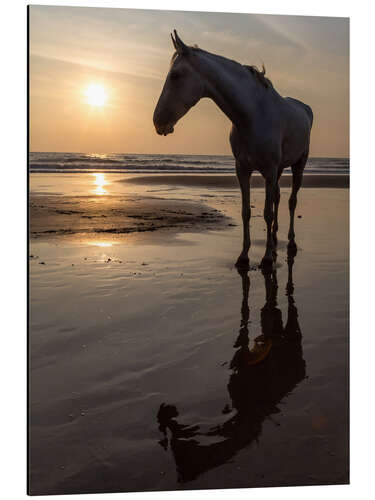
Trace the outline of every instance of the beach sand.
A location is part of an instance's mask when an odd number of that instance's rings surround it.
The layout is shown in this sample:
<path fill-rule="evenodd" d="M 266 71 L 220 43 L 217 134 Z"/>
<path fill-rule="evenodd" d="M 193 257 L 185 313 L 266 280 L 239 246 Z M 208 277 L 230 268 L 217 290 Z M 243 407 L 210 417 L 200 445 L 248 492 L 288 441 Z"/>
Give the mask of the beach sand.
<path fill-rule="evenodd" d="M 252 190 L 250 272 L 240 275 L 233 265 L 241 248 L 240 193 L 233 176 L 149 175 L 137 178 L 131 175 L 111 174 L 100 177 L 90 174 L 34 174 L 30 175 L 29 388 L 29 489 L 31 494 L 45 494 L 298 485 L 340 484 L 349 482 L 349 451 L 348 428 L 349 254 L 348 179 L 325 180 L 311 174 L 300 192 L 296 214 L 297 255 L 292 259 L 287 256 L 288 200 L 290 189 L 281 187 L 278 256 L 274 274 L 264 276 L 258 266 L 265 250 L 264 190 Z"/>

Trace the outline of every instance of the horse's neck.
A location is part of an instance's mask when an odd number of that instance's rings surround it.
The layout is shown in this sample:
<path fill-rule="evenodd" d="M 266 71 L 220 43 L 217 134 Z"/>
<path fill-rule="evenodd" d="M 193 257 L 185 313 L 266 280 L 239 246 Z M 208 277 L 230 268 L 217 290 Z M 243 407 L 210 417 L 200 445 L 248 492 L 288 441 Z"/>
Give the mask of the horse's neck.
<path fill-rule="evenodd" d="M 239 124 L 254 115 L 256 108 L 256 99 L 259 91 L 252 75 L 242 66 L 238 63 L 210 53 L 202 52 L 196 62 L 195 67 L 205 82 L 205 93 L 204 97 L 210 97 L 234 124 Z"/>

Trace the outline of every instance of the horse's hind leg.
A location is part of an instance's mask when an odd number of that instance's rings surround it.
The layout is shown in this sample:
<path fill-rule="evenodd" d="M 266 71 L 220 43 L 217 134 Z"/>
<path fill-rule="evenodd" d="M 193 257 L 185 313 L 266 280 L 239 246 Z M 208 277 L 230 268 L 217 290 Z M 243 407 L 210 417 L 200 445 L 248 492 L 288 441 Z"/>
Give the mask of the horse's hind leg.
<path fill-rule="evenodd" d="M 297 249 L 295 241 L 294 223 L 294 219 L 295 211 L 297 203 L 297 194 L 301 186 L 303 177 L 303 172 L 307 161 L 308 153 L 305 153 L 302 157 L 297 163 L 292 166 L 292 191 L 289 200 L 290 223 L 288 237 L 289 242 L 288 245 L 288 249 L 296 252 Z"/>
<path fill-rule="evenodd" d="M 272 234 L 272 224 L 274 220 L 274 214 L 273 210 L 277 180 L 276 175 L 272 175 L 268 178 L 266 178 L 266 193 L 264 213 L 264 217 L 267 227 L 267 236 L 266 251 L 261 263 L 261 267 L 264 269 L 272 267 L 274 259 L 275 246 L 274 241 Z"/>

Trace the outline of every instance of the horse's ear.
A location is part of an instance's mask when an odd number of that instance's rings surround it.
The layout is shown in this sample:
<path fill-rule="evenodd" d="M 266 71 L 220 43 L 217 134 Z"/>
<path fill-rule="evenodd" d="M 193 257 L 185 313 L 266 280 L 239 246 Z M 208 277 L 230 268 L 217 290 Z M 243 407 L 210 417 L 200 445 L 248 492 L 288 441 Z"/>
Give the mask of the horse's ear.
<path fill-rule="evenodd" d="M 173 37 L 172 33 L 170 34 L 172 41 L 173 45 L 175 50 L 177 51 L 177 46 L 176 42 Z"/>
<path fill-rule="evenodd" d="M 174 28 L 174 38 L 172 34 L 171 35 L 172 41 L 175 49 L 178 54 L 185 54 L 188 52 L 188 48 L 184 43 L 179 37 L 176 30 Z"/>

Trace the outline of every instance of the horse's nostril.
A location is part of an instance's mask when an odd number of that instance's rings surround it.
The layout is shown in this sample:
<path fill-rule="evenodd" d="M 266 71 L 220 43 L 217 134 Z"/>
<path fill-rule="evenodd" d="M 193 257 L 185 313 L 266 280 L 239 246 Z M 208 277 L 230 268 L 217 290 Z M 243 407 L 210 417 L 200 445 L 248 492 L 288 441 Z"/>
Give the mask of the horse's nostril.
<path fill-rule="evenodd" d="M 161 135 L 166 136 L 169 134 L 173 133 L 174 129 L 174 127 L 171 123 L 163 125 L 159 124 L 155 124 L 155 129 L 158 135 Z"/>

